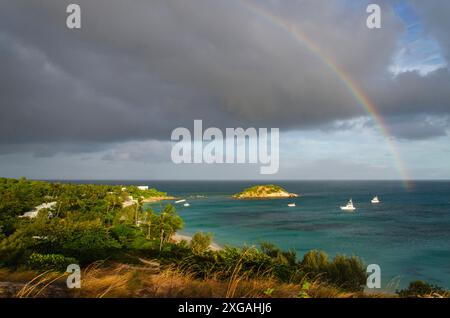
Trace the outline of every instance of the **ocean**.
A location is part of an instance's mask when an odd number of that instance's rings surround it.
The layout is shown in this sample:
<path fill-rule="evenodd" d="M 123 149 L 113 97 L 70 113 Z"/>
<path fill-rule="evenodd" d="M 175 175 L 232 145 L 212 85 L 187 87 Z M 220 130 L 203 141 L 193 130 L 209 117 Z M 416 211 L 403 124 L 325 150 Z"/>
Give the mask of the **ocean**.
<path fill-rule="evenodd" d="M 338 253 L 360 256 L 366 264 L 378 264 L 381 268 L 382 286 L 384 290 L 389 291 L 405 287 L 411 280 L 423 280 L 450 289 L 450 181 L 417 181 L 411 189 L 405 189 L 402 182 L 396 181 L 278 181 L 274 182 L 226 181 L 98 181 L 94 183 L 149 185 L 177 197 L 186 199 L 190 204 L 189 208 L 176 203 L 177 211 L 185 222 L 185 227 L 181 233 L 191 235 L 198 231 L 214 233 L 214 241 L 220 245 L 232 245 L 236 246 L 257 245 L 262 242 L 271 242 L 282 248 L 296 250 L 300 259 L 305 252 L 313 249 L 323 250 L 332 257 Z M 282 186 L 289 192 L 300 194 L 298 198 L 264 200 L 234 200 L 230 196 L 254 184 L 272 183 Z M 340 211 L 340 205 L 345 205 L 351 197 L 357 209 L 354 213 Z M 381 203 L 376 205 L 369 203 L 374 195 L 379 195 Z M 152 204 L 155 210 L 160 209 L 163 203 Z M 296 207 L 288 207 L 287 204 L 296 202 Z"/>

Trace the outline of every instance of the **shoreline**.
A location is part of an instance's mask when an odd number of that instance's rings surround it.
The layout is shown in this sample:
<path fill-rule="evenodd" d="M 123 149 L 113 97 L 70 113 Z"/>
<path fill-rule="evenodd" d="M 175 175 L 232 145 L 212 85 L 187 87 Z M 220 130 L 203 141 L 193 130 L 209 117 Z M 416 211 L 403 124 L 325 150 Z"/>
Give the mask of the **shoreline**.
<path fill-rule="evenodd" d="M 165 196 L 163 197 L 152 197 L 146 198 L 141 201 L 144 203 L 152 203 L 161 201 L 174 200 L 177 198 L 175 197 L 169 196 Z"/>
<path fill-rule="evenodd" d="M 173 240 L 177 243 L 179 243 L 184 240 L 185 241 L 189 243 L 192 239 L 192 236 L 187 235 L 183 234 L 176 233 L 170 238 Z M 223 247 L 212 241 L 210 245 L 209 244 L 209 249 L 212 251 L 219 251 L 223 249 Z"/>

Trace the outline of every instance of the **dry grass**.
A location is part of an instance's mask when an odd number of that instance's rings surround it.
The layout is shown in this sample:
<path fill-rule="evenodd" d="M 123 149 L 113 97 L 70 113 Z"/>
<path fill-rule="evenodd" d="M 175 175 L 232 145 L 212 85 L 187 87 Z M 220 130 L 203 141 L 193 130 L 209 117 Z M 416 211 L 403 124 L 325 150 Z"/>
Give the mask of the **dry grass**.
<path fill-rule="evenodd" d="M 270 297 L 277 298 L 292 298 L 299 297 L 304 281 L 298 284 L 290 283 L 281 283 L 272 277 L 267 272 L 255 277 L 249 278 L 249 274 L 242 270 L 242 265 L 238 262 L 234 267 L 229 269 L 230 278 L 226 280 L 217 279 L 221 275 L 199 280 L 193 274 L 175 267 L 167 268 L 163 271 L 156 274 L 149 271 L 137 269 L 123 264 L 107 264 L 103 262 L 96 262 L 87 267 L 82 273 L 81 288 L 72 290 L 65 289 L 65 297 L 102 298 L 129 297 L 170 298 L 174 297 L 189 298 L 219 297 L 260 298 Z M 52 297 L 51 293 L 54 289 L 54 284 L 65 287 L 65 274 L 46 272 L 39 274 L 35 272 L 16 272 L 12 273 L 4 270 L 0 270 L 0 281 L 29 281 L 15 296 L 20 297 Z M 319 278 L 309 284 L 309 288 L 302 294 L 312 298 L 342 298 L 365 297 L 393 297 L 383 294 L 347 293 L 335 287 L 320 283 Z M 55 297 L 60 297 L 58 293 Z"/>
<path fill-rule="evenodd" d="M 17 282 L 26 282 L 31 280 L 37 276 L 39 274 L 35 271 L 28 270 L 22 271 L 11 271 L 7 269 L 3 268 L 0 268 L 0 281 Z"/>
<path fill-rule="evenodd" d="M 66 273 L 63 274 L 50 271 L 45 271 L 35 277 L 23 286 L 19 291 L 16 296 L 19 298 L 26 298 L 31 297 L 35 298 L 38 297 L 42 297 L 46 295 L 47 290 L 51 285 L 65 276 L 66 276 Z"/>
<path fill-rule="evenodd" d="M 450 298 L 450 292 L 446 291 L 442 292 L 434 292 L 427 295 L 420 296 L 419 298 Z"/>
<path fill-rule="evenodd" d="M 192 275 L 186 274 L 173 269 L 167 270 L 157 275 L 153 275 L 146 283 L 146 287 L 140 291 L 140 295 L 146 297 L 184 297 L 188 298 L 197 297 L 201 298 L 206 297 L 229 297 L 246 298 L 267 297 L 264 292 L 270 288 L 275 288 L 272 297 L 295 297 L 298 292 L 298 286 L 287 284 L 281 284 L 272 279 L 249 279 L 244 276 L 233 275 L 228 281 L 219 280 L 214 278 L 209 278 L 202 280 L 195 279 Z"/>
<path fill-rule="evenodd" d="M 111 298 L 118 297 L 131 297 L 131 291 L 128 287 L 130 281 L 133 273 L 129 270 L 127 265 L 120 264 L 115 266 L 104 266 L 104 262 L 100 261 L 88 266 L 83 272 L 81 278 L 81 288 L 74 290 L 75 297 L 87 297 L 102 298 L 107 297 Z"/>

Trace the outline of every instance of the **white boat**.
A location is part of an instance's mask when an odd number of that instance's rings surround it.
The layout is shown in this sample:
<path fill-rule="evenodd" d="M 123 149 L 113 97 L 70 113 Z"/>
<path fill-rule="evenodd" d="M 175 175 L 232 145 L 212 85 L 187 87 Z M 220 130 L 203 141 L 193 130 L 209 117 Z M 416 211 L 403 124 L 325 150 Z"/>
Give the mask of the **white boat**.
<path fill-rule="evenodd" d="M 380 203 L 380 201 L 378 197 L 379 196 L 375 196 L 371 201 L 372 204 L 376 204 Z"/>
<path fill-rule="evenodd" d="M 189 207 L 191 205 L 188 203 L 184 203 L 184 205 L 185 207 Z"/>
<path fill-rule="evenodd" d="M 176 204 L 181 203 L 187 201 L 184 199 L 180 200 L 175 201 Z"/>
<path fill-rule="evenodd" d="M 356 210 L 355 205 L 354 207 L 352 199 L 350 199 L 346 206 L 340 206 L 341 210 L 348 211 L 352 211 Z"/>
<path fill-rule="evenodd" d="M 289 202 L 288 207 L 294 207 L 297 205 L 294 203 L 290 203 Z"/>

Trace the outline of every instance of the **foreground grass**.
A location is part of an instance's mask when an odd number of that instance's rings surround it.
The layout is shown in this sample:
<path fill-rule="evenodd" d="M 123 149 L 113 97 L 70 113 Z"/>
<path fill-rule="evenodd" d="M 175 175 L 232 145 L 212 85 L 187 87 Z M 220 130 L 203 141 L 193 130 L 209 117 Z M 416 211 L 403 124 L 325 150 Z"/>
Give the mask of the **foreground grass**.
<path fill-rule="evenodd" d="M 66 284 L 67 274 L 53 271 L 40 272 L 27 270 L 17 271 L 11 271 L 7 269 L 0 269 L 0 297 L 40 298 L 47 297 L 100 298 L 388 298 L 409 297 L 432 298 L 450 298 L 449 291 L 431 291 L 419 294 L 410 293 L 406 295 L 404 290 L 399 293 L 373 292 L 367 293 L 362 291 L 354 292 L 349 292 L 320 280 L 320 278 L 304 280 L 297 283 L 282 282 L 274 277 L 263 274 L 256 277 L 244 271 L 238 266 L 233 270 L 234 274 L 227 279 L 221 279 L 219 273 L 200 279 L 192 272 L 178 266 L 169 266 L 160 271 L 155 271 L 154 261 L 148 266 L 137 267 L 134 265 L 112 262 L 97 261 L 86 267 L 82 272 L 81 289 L 67 289 Z M 10 289 L 4 291 L 6 285 Z"/>
<path fill-rule="evenodd" d="M 153 273 L 146 268 L 137 269 L 125 264 L 96 262 L 85 269 L 82 274 L 82 288 L 70 290 L 65 288 L 66 274 L 48 271 L 40 273 L 32 271 L 12 272 L 0 268 L 0 281 L 16 283 L 16 293 L 8 296 L 13 297 L 52 297 L 113 298 L 121 297 L 158 298 L 171 298 L 175 297 L 188 298 L 196 297 L 201 298 L 235 297 L 240 298 L 343 298 L 368 297 L 390 297 L 394 295 L 378 294 L 367 295 L 362 292 L 344 292 L 335 287 L 322 283 L 318 280 L 312 282 L 292 283 L 282 283 L 274 278 L 265 276 L 248 278 L 246 274 L 237 270 L 235 275 L 224 281 L 216 277 L 196 279 L 194 275 L 174 267 L 167 268 L 158 273 Z M 1 286 L 0 295 L 2 295 Z"/>

